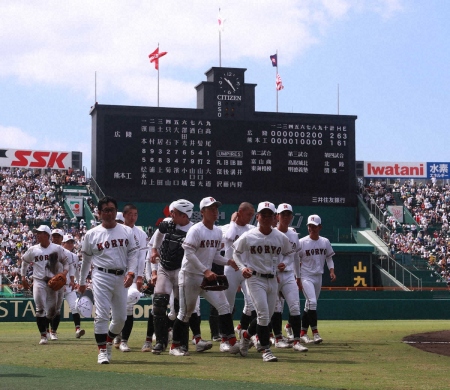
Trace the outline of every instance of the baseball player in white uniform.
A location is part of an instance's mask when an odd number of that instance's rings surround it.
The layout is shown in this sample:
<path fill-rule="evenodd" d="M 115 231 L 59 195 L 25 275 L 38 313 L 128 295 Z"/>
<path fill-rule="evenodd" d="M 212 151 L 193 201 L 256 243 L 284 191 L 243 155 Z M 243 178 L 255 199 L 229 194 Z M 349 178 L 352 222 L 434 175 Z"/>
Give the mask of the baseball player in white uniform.
<path fill-rule="evenodd" d="M 93 268 L 92 275 L 92 284 L 96 309 L 94 325 L 94 331 L 98 349 L 98 364 L 109 364 L 111 360 L 111 355 L 113 339 L 123 328 L 127 315 L 127 293 L 137 273 L 137 258 L 139 247 L 132 229 L 115 221 L 117 210 L 117 201 L 111 197 L 104 197 L 98 203 L 98 207 L 101 224 L 88 231 L 85 236 L 82 246 L 83 263 L 81 268 L 79 292 L 84 293 L 86 289 L 86 279 L 92 264 Z M 110 316 L 111 322 L 108 327 Z"/>
<path fill-rule="evenodd" d="M 273 203 L 266 201 L 259 203 L 257 210 L 257 219 L 259 226 L 252 229 L 245 233 L 233 244 L 234 252 L 234 259 L 246 280 L 247 288 L 257 312 L 257 318 L 252 321 L 248 329 L 241 334 L 240 347 L 241 356 L 247 356 L 250 345 L 251 336 L 258 334 L 260 345 L 259 351 L 262 352 L 263 362 L 273 362 L 278 360 L 272 353 L 270 349 L 270 321 L 274 311 L 278 293 L 277 273 L 285 271 L 285 263 L 294 251 L 286 235 L 271 227 L 277 210 Z"/>
<path fill-rule="evenodd" d="M 197 298 L 200 295 L 216 308 L 219 314 L 219 321 L 221 330 L 228 339 L 230 346 L 228 352 L 235 354 L 239 352 L 239 345 L 236 341 L 231 310 L 225 295 L 224 291 L 203 291 L 200 286 L 204 277 L 210 280 L 216 280 L 216 274 L 210 270 L 213 262 L 222 265 L 236 266 L 232 259 L 227 259 L 220 255 L 222 239 L 222 232 L 220 228 L 214 225 L 218 217 L 218 207 L 222 204 L 211 197 L 206 197 L 200 201 L 200 209 L 203 220 L 190 228 L 183 243 L 184 254 L 181 269 L 179 273 L 179 286 L 180 310 L 174 324 L 172 345 L 170 351 L 170 355 L 185 356 L 189 354 L 187 350 L 181 347 L 186 345 L 189 337 L 189 319 L 196 307 Z"/>
<path fill-rule="evenodd" d="M 34 245 L 28 249 L 22 258 L 22 264 L 21 268 L 22 282 L 24 289 L 28 289 L 29 285 L 26 276 L 26 272 L 29 265 L 33 263 L 33 296 L 35 304 L 36 314 L 36 321 L 41 337 L 39 344 L 44 345 L 48 343 L 47 332 L 47 325 L 59 312 L 61 305 L 61 297 L 63 293 L 63 289 L 55 292 L 47 285 L 48 280 L 57 274 L 63 272 L 66 276 L 69 271 L 69 263 L 66 255 L 62 247 L 54 244 L 50 242 L 51 231 L 49 227 L 45 225 L 40 225 L 35 231 L 38 244 Z M 51 261 L 50 254 L 57 253 L 57 259 Z"/>
<path fill-rule="evenodd" d="M 239 324 L 237 327 L 237 331 L 246 330 L 252 319 L 256 317 L 256 312 L 246 287 L 245 280 L 241 272 L 236 272 L 234 268 L 226 265 L 224 273 L 227 276 L 229 287 L 225 292 L 228 301 L 232 311 L 235 304 L 236 295 L 239 285 L 244 296 L 244 307 Z M 228 259 L 233 259 L 233 243 L 245 232 L 255 227 L 254 225 L 249 224 L 255 214 L 255 210 L 252 204 L 247 202 L 244 202 L 239 205 L 238 211 L 232 214 L 231 220 L 229 226 L 224 230 L 223 239 L 225 253 L 224 257 Z"/>
<path fill-rule="evenodd" d="M 75 289 L 75 274 L 79 261 L 77 255 L 67 249 L 62 245 L 68 259 L 69 265 L 69 271 L 66 286 L 64 287 L 60 298 L 61 302 L 60 309 L 64 298 L 65 298 L 69 305 L 75 326 L 75 334 L 76 338 L 80 338 L 86 332 L 80 328 L 80 316 L 76 304 L 77 297 Z M 57 331 L 60 321 L 60 312 L 52 319 L 51 323 L 50 340 L 58 340 Z M 52 232 L 52 242 L 57 245 L 61 245 L 65 236 L 63 229 L 54 229 Z M 74 242 L 73 236 L 72 241 Z"/>
<path fill-rule="evenodd" d="M 300 341 L 301 319 L 300 309 L 299 288 L 300 263 L 298 254 L 299 244 L 299 239 L 296 230 L 289 227 L 293 217 L 293 210 L 291 204 L 283 203 L 277 206 L 278 230 L 287 236 L 292 247 L 293 252 L 290 256 L 285 258 L 285 266 L 284 270 L 278 272 L 279 292 L 283 304 L 280 306 L 280 310 L 275 312 L 272 318 L 272 323 L 275 339 L 275 348 L 284 348 L 292 346 L 294 351 L 306 352 L 309 349 L 301 345 Z M 287 343 L 283 340 L 282 333 L 282 310 L 285 300 L 288 304 L 290 316 L 289 321 L 293 331 L 293 344 Z"/>
<path fill-rule="evenodd" d="M 122 330 L 121 335 L 117 335 L 114 341 L 114 346 L 124 352 L 130 352 L 131 350 L 128 345 L 128 341 L 132 331 L 134 322 L 133 309 L 134 311 L 134 305 L 139 301 L 141 294 L 140 292 L 143 284 L 143 280 L 146 256 L 147 252 L 147 234 L 135 225 L 138 218 L 138 212 L 137 207 L 133 204 L 127 204 L 123 207 L 122 216 L 124 220 L 124 224 L 132 229 L 135 237 L 138 243 L 139 249 L 137 257 L 137 271 L 135 280 L 129 288 L 128 290 L 127 303 L 127 316 L 124 327 Z"/>
<path fill-rule="evenodd" d="M 320 236 L 319 233 L 322 228 L 321 219 L 318 215 L 309 215 L 307 222 L 307 226 L 309 235 L 300 239 L 299 254 L 301 263 L 300 276 L 301 282 L 300 286 L 306 299 L 301 329 L 301 340 L 305 343 L 313 342 L 317 345 L 323 341 L 318 332 L 317 323 L 317 304 L 321 289 L 322 283 L 322 275 L 324 271 L 324 266 L 326 261 L 330 274 L 330 278 L 333 283 L 336 279 L 334 268 L 333 255 L 335 254 L 328 239 Z M 309 338 L 307 333 L 310 326 L 313 334 L 313 341 Z"/>
<path fill-rule="evenodd" d="M 80 262 L 78 256 L 74 253 L 75 241 L 74 237 L 70 234 L 63 235 L 62 245 L 70 254 L 73 260 L 70 269 L 69 273 L 70 277 L 70 283 L 66 287 L 64 297 L 68 303 L 71 311 L 75 327 L 75 334 L 76 338 L 80 338 L 85 334 L 85 330 L 81 328 L 81 318 L 76 303 L 78 297 L 75 290 L 76 283 L 80 281 Z"/>

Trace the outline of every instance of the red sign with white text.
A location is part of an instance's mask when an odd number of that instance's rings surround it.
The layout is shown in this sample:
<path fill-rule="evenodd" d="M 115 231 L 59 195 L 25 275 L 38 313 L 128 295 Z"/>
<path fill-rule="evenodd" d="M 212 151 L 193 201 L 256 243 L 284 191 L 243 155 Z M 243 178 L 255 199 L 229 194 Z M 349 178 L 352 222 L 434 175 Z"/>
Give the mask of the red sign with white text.
<path fill-rule="evenodd" d="M 72 166 L 72 152 L 50 151 L 24 150 L 15 149 L 5 149 L 0 151 L 0 166 L 5 167 L 39 168 L 44 169 L 48 168 L 53 169 L 62 169 L 66 170 Z"/>

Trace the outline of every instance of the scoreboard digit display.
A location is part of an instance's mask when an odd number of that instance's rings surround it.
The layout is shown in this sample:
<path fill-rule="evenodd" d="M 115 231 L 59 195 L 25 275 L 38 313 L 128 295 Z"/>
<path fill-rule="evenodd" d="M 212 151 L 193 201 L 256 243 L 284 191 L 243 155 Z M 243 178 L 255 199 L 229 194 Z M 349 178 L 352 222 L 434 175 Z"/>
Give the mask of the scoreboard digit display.
<path fill-rule="evenodd" d="M 255 112 L 244 110 L 248 103 L 235 103 L 236 98 L 231 106 L 223 104 L 219 117 L 215 108 L 209 109 L 206 103 L 203 109 L 179 109 L 96 105 L 91 112 L 93 119 L 93 176 L 104 192 L 124 201 L 147 202 L 167 202 L 180 198 L 197 200 L 209 195 L 228 203 L 271 201 L 276 203 L 285 202 L 297 205 L 356 206 L 355 139 L 355 116 L 298 114 Z M 205 84 L 204 98 L 215 98 L 216 94 L 209 95 Z M 235 114 L 224 118 L 225 107 Z M 244 84 L 242 94 L 244 100 L 246 88 Z"/>

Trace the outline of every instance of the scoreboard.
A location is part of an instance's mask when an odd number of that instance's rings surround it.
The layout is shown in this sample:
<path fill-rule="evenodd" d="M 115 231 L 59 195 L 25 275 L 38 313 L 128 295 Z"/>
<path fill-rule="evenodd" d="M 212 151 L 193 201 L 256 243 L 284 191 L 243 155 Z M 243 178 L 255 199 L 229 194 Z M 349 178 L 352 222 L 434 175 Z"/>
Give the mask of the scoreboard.
<path fill-rule="evenodd" d="M 286 202 L 295 205 L 356 206 L 355 141 L 355 116 L 260 112 L 254 110 L 254 84 L 244 84 L 244 69 L 232 68 L 213 68 L 206 73 L 208 80 L 197 86 L 197 109 L 95 105 L 92 110 L 93 176 L 104 192 L 122 201 L 147 202 L 168 202 L 180 198 L 191 199 L 194 203 L 206 196 L 213 196 L 225 203 L 272 201 L 276 204 Z"/>

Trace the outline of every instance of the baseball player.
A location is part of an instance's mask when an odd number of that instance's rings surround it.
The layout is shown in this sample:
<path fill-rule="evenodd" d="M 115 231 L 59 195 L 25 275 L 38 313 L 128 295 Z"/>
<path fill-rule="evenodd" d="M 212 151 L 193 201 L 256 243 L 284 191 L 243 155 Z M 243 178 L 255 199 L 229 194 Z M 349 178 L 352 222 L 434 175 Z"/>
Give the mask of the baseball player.
<path fill-rule="evenodd" d="M 273 203 L 266 201 L 259 203 L 257 210 L 257 219 L 259 226 L 252 229 L 245 233 L 233 244 L 234 252 L 233 256 L 246 281 L 247 288 L 257 313 L 257 318 L 253 319 L 247 330 L 242 332 L 240 343 L 240 352 L 242 356 L 247 356 L 250 345 L 251 336 L 258 334 L 260 345 L 258 349 L 262 354 L 263 362 L 274 362 L 278 360 L 272 353 L 270 349 L 270 321 L 274 311 L 278 292 L 277 272 L 283 272 L 289 257 L 294 252 L 287 236 L 276 229 L 271 228 L 276 210 Z"/>
<path fill-rule="evenodd" d="M 75 326 L 75 334 L 76 338 L 81 338 L 85 334 L 85 330 L 81 328 L 81 319 L 76 303 L 77 297 L 75 289 L 75 282 L 80 280 L 79 274 L 80 268 L 80 262 L 78 256 L 74 253 L 75 241 L 74 237 L 70 234 L 63 235 L 62 246 L 68 251 L 69 251 L 73 259 L 73 261 L 70 270 L 70 282 L 69 286 L 66 285 L 65 293 L 64 296 L 69 305 L 72 315 Z"/>
<path fill-rule="evenodd" d="M 131 350 L 128 345 L 128 340 L 132 331 L 134 320 L 133 311 L 134 305 L 140 300 L 140 293 L 143 283 L 143 279 L 147 249 L 147 234 L 141 229 L 135 226 L 138 218 L 138 212 L 137 207 L 133 204 L 126 204 L 121 214 L 125 225 L 131 228 L 139 247 L 139 251 L 137 257 L 137 271 L 135 280 L 128 290 L 127 305 L 127 316 L 124 327 L 122 330 L 121 335 L 117 335 L 114 341 L 114 346 L 124 352 L 130 352 Z"/>
<path fill-rule="evenodd" d="M 198 296 L 202 296 L 218 310 L 220 327 L 223 334 L 227 336 L 230 345 L 229 352 L 235 354 L 239 352 L 239 345 L 236 340 L 230 307 L 223 291 L 203 291 L 200 286 L 204 277 L 210 280 L 216 280 L 216 274 L 210 270 L 213 262 L 222 265 L 236 266 L 232 259 L 227 259 L 220 255 L 222 236 L 222 232 L 220 228 L 214 225 L 218 217 L 218 207 L 222 204 L 211 197 L 206 197 L 200 201 L 200 209 L 202 216 L 202 221 L 194 225 L 190 228 L 182 245 L 184 253 L 181 269 L 179 273 L 179 286 L 180 310 L 174 324 L 173 331 L 173 339 L 170 354 L 177 356 L 185 356 L 189 354 L 182 346 L 186 345 L 189 337 L 189 326 L 188 321 L 195 309 Z"/>
<path fill-rule="evenodd" d="M 48 280 L 52 277 L 61 272 L 67 275 L 69 268 L 69 263 L 66 255 L 61 247 L 50 242 L 51 231 L 49 227 L 45 225 L 41 225 L 34 230 L 38 244 L 34 245 L 28 249 L 22 258 L 22 264 L 21 268 L 22 282 L 24 289 L 28 289 L 29 285 L 26 276 L 26 272 L 29 265 L 33 262 L 33 296 L 36 308 L 36 321 L 41 337 L 39 344 L 44 345 L 48 343 L 47 334 L 47 325 L 59 312 L 61 305 L 59 300 L 63 290 L 54 292 L 47 284 Z M 54 253 L 58 255 L 56 260 L 49 256 Z"/>
<path fill-rule="evenodd" d="M 313 342 L 317 345 L 323 341 L 318 332 L 317 323 L 317 302 L 320 294 L 322 283 L 322 275 L 324 271 L 324 266 L 326 261 L 330 274 L 330 278 L 333 283 L 336 279 L 334 268 L 334 263 L 332 257 L 335 254 L 328 239 L 320 236 L 319 233 L 322 228 L 321 219 L 318 215 L 309 215 L 307 222 L 307 226 L 309 235 L 300 239 L 299 251 L 298 253 L 301 261 L 300 278 L 300 286 L 306 299 L 301 328 L 301 335 L 300 339 L 305 343 Z M 313 341 L 309 338 L 307 333 L 310 326 L 313 334 Z"/>
<path fill-rule="evenodd" d="M 75 334 L 76 338 L 80 338 L 86 332 L 80 328 L 80 316 L 76 304 L 77 296 L 74 290 L 75 286 L 75 275 L 79 260 L 77 255 L 67 249 L 62 245 L 68 259 L 69 265 L 69 271 L 66 285 L 59 297 L 61 301 L 59 307 L 61 308 L 64 297 L 69 305 L 75 326 Z M 57 315 L 52 319 L 51 324 L 50 340 L 58 340 L 57 331 L 60 321 L 60 310 Z M 64 231 L 60 229 L 54 229 L 52 232 L 52 242 L 57 245 L 61 245 L 65 236 L 64 235 Z M 73 243 L 72 248 L 73 250 L 74 243 L 74 239 L 70 236 Z"/>
<path fill-rule="evenodd" d="M 98 201 L 98 207 L 101 224 L 90 230 L 86 233 L 82 246 L 83 263 L 81 269 L 79 291 L 82 295 L 86 289 L 86 279 L 92 263 L 93 267 L 92 276 L 92 284 L 96 309 L 94 328 L 95 337 L 99 351 L 97 360 L 99 364 L 109 364 L 111 360 L 112 344 L 115 337 L 123 328 L 127 315 L 127 290 L 131 285 L 137 273 L 137 257 L 139 250 L 139 246 L 136 240 L 132 229 L 127 226 L 119 224 L 115 221 L 117 210 L 117 202 L 114 198 L 106 196 Z M 111 322 L 108 327 L 110 316 Z"/>
<path fill-rule="evenodd" d="M 306 352 L 309 349 L 300 344 L 301 319 L 300 310 L 299 287 L 300 263 L 298 254 L 299 240 L 297 233 L 294 229 L 289 227 L 293 218 L 293 214 L 292 205 L 285 203 L 281 203 L 277 208 L 278 230 L 286 235 L 292 247 L 293 252 L 290 256 L 285 258 L 285 266 L 284 270 L 278 272 L 279 289 L 279 293 L 284 299 L 280 297 L 281 305 L 278 312 L 276 310 L 272 317 L 272 323 L 275 339 L 275 347 L 280 348 L 290 347 L 292 345 L 284 341 L 282 335 L 282 310 L 285 300 L 288 304 L 290 316 L 289 321 L 293 331 L 293 344 L 292 346 L 294 351 Z"/>
<path fill-rule="evenodd" d="M 244 202 L 239 205 L 238 211 L 232 214 L 231 220 L 228 228 L 224 230 L 223 238 L 225 254 L 224 258 L 233 259 L 233 244 L 242 234 L 255 227 L 249 224 L 255 214 L 255 210 L 252 204 L 247 202 Z M 236 295 L 239 285 L 244 296 L 244 308 L 237 330 L 246 330 L 252 319 L 256 317 L 256 312 L 246 287 L 245 280 L 241 272 L 236 272 L 231 266 L 225 266 L 225 275 L 227 276 L 229 287 L 225 292 L 228 302 L 232 310 L 235 304 Z"/>

